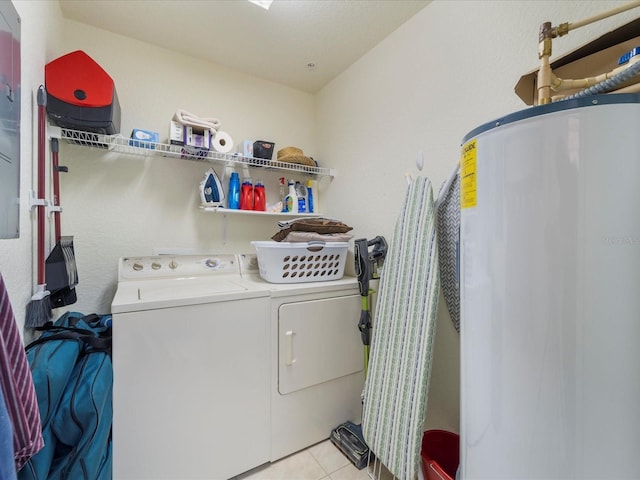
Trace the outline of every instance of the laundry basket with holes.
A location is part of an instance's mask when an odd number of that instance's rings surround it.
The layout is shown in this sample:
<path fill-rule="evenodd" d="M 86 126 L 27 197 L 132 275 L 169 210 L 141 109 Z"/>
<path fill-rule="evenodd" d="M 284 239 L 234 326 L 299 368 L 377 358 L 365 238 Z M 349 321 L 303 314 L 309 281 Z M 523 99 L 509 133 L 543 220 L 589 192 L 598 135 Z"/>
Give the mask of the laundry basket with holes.
<path fill-rule="evenodd" d="M 339 279 L 343 277 L 348 247 L 348 242 L 323 242 L 319 241 L 299 242 L 255 241 L 251 243 L 256 248 L 260 276 L 266 281 L 272 283 L 288 283 L 319 282 Z"/>

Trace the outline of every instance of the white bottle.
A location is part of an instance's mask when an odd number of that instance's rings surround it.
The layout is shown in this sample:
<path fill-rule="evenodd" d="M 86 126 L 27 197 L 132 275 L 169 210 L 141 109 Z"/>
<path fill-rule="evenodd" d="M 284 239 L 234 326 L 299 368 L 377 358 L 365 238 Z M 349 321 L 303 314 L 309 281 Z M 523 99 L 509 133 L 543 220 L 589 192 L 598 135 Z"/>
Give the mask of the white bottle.
<path fill-rule="evenodd" d="M 289 192 L 285 198 L 285 203 L 287 213 L 298 213 L 298 198 L 295 189 L 295 185 L 293 181 L 289 179 L 288 186 Z"/>
<path fill-rule="evenodd" d="M 279 180 L 279 201 L 280 201 L 282 205 L 281 210 L 283 212 L 287 212 L 286 204 L 287 188 L 284 177 L 280 177 Z"/>
<path fill-rule="evenodd" d="M 295 188 L 296 194 L 298 198 L 298 213 L 305 213 L 307 210 L 306 206 L 307 202 L 306 188 L 297 180 L 295 183 Z"/>

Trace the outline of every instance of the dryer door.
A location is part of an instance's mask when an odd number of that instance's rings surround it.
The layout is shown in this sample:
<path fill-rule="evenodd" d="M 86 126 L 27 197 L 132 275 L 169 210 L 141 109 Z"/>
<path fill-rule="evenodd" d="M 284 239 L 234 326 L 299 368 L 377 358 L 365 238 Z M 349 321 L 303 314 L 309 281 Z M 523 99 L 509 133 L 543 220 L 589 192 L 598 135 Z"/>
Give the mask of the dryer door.
<path fill-rule="evenodd" d="M 286 394 L 361 371 L 364 367 L 363 347 L 357 326 L 360 316 L 361 302 L 359 294 L 284 304 L 279 307 L 279 364 L 278 369 L 279 377 L 278 390 L 280 394 Z"/>

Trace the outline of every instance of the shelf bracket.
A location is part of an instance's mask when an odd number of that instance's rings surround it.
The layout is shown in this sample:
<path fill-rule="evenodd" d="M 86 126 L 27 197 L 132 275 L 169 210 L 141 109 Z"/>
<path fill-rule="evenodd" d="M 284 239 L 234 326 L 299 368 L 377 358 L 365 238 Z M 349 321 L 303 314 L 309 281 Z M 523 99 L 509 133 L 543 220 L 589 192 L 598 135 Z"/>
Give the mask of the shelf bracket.
<path fill-rule="evenodd" d="M 43 206 L 48 207 L 50 202 L 46 199 L 41 199 L 37 198 L 34 191 L 30 189 L 29 194 L 29 210 L 33 210 L 34 207 L 39 206 Z"/>
<path fill-rule="evenodd" d="M 227 223 L 228 217 L 227 213 L 223 213 L 222 230 L 222 236 L 221 240 L 223 245 L 226 245 L 227 241 Z"/>
<path fill-rule="evenodd" d="M 54 213 L 61 213 L 63 210 L 61 206 L 56 206 L 47 202 L 46 208 L 47 216 L 50 217 Z"/>
<path fill-rule="evenodd" d="M 48 124 L 47 129 L 47 134 L 49 141 L 53 138 L 55 138 L 59 140 L 62 138 L 62 128 L 54 125 Z"/>

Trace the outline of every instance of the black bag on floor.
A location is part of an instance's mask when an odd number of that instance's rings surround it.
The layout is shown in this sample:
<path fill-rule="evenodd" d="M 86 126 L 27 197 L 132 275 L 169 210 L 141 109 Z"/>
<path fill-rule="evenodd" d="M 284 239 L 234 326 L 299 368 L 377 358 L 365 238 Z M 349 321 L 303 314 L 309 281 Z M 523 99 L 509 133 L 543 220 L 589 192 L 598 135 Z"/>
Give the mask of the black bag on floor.
<path fill-rule="evenodd" d="M 25 464 L 18 474 L 19 480 L 67 479 L 80 480 L 110 480 L 112 476 L 111 457 L 112 396 L 113 372 L 111 361 L 111 328 L 106 326 L 111 316 L 85 315 L 75 312 L 67 312 L 54 323 L 50 322 L 39 329 L 44 331 L 41 336 L 26 347 L 27 357 L 32 373 L 37 396 L 45 446 Z"/>

